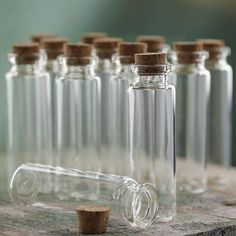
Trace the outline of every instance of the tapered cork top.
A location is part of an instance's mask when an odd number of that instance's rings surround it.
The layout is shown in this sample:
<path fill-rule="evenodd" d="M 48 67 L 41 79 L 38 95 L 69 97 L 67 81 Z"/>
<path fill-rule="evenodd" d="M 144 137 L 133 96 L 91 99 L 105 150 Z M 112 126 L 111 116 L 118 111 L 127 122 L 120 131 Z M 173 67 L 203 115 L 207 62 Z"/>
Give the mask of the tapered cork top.
<path fill-rule="evenodd" d="M 174 42 L 173 45 L 173 49 L 176 51 L 193 52 L 197 51 L 201 51 L 203 50 L 203 46 L 201 42 L 197 42 L 181 41 L 177 41 L 179 42 Z"/>
<path fill-rule="evenodd" d="M 40 43 L 43 39 L 57 37 L 55 35 L 51 34 L 47 33 L 49 34 L 35 34 L 31 36 L 31 40 L 34 42 Z"/>
<path fill-rule="evenodd" d="M 106 232 L 109 218 L 109 215 L 110 211 L 108 207 L 100 206 L 80 206 L 80 207 L 76 209 L 77 213 L 78 223 L 78 231 L 83 234 L 101 234 Z"/>
<path fill-rule="evenodd" d="M 91 60 L 92 52 L 92 45 L 88 44 L 80 43 L 70 43 L 64 45 L 64 54 L 67 58 L 67 63 L 70 65 L 86 65 L 90 64 Z"/>
<path fill-rule="evenodd" d="M 137 37 L 137 42 L 142 42 L 147 44 L 147 52 L 157 52 L 161 50 L 163 46 L 164 43 L 165 45 L 165 37 L 161 36 L 149 35 L 142 35 Z"/>
<path fill-rule="evenodd" d="M 120 56 L 120 60 L 121 64 L 133 64 L 134 62 L 134 55 L 139 53 L 143 53 L 147 51 L 147 44 L 143 43 L 131 42 L 127 42 L 123 43 L 120 43 L 118 50 L 118 52 Z"/>
<path fill-rule="evenodd" d="M 47 55 L 48 59 L 56 59 L 58 56 L 63 54 L 63 51 L 64 45 L 67 41 L 67 39 L 65 38 L 59 38 L 54 37 L 56 38 L 48 38 L 42 39 L 41 43 L 41 47 L 44 48 L 45 51 Z"/>
<path fill-rule="evenodd" d="M 208 51 L 209 51 L 221 48 L 225 46 L 225 44 L 224 40 L 218 39 L 198 39 L 200 40 L 196 40 L 201 43 L 202 43 L 204 49 Z"/>
<path fill-rule="evenodd" d="M 166 64 L 167 62 L 166 54 L 164 53 L 141 53 L 139 54 L 135 54 L 135 64 L 138 65 L 159 65 Z"/>
<path fill-rule="evenodd" d="M 21 44 L 17 44 L 13 45 L 13 53 L 16 54 L 16 62 L 19 64 L 31 64 L 38 60 L 39 56 L 39 44 L 37 43 L 19 43 Z"/>
<path fill-rule="evenodd" d="M 135 54 L 135 64 L 137 69 L 137 73 L 141 75 L 148 75 L 168 73 L 170 65 L 168 64 L 167 63 L 167 58 L 165 53 L 142 53 L 140 54 Z"/>
<path fill-rule="evenodd" d="M 86 33 L 81 36 L 81 40 L 83 43 L 92 44 L 93 44 L 96 39 L 99 39 L 108 37 L 108 35 L 106 33 L 102 32 L 88 32 L 90 33 Z"/>

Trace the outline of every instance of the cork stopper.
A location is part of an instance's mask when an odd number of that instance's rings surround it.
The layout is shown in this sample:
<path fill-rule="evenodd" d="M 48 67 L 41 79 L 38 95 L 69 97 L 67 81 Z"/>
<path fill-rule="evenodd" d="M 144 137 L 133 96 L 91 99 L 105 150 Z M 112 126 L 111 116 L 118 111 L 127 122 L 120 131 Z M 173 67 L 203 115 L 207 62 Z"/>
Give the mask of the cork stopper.
<path fill-rule="evenodd" d="M 137 38 L 137 42 L 139 42 L 146 43 L 147 45 L 147 52 L 157 52 L 161 50 L 162 50 L 163 45 L 165 44 L 165 37 L 161 36 L 149 35 L 141 35 L 143 36 L 138 36 Z"/>
<path fill-rule="evenodd" d="M 123 40 L 120 38 L 100 38 L 102 39 L 97 39 L 94 41 L 94 45 L 95 47 L 97 56 L 102 59 L 110 59 L 114 54 L 118 52 L 118 49 L 119 45 Z"/>
<path fill-rule="evenodd" d="M 88 44 L 80 43 L 70 43 L 64 45 L 64 54 L 66 58 L 67 56 L 67 64 L 70 65 L 86 65 L 90 64 L 91 60 L 92 52 L 92 45 Z"/>
<path fill-rule="evenodd" d="M 13 45 L 13 53 L 16 54 L 16 63 L 19 64 L 32 64 L 39 59 L 39 44 L 37 43 L 20 43 L 22 44 L 17 44 Z"/>
<path fill-rule="evenodd" d="M 201 39 L 197 40 L 198 42 L 202 43 L 203 47 L 204 50 L 208 51 L 209 55 L 209 60 L 213 59 L 217 59 L 219 54 L 221 51 L 221 49 L 225 47 L 225 43 L 224 40 L 218 39 Z"/>
<path fill-rule="evenodd" d="M 199 53 L 203 51 L 203 46 L 201 42 L 196 42 L 180 41 L 178 42 L 174 42 L 173 45 L 173 49 L 176 51 L 177 55 L 177 59 L 179 63 L 183 63 L 188 64 L 195 63 L 199 61 Z"/>
<path fill-rule="evenodd" d="M 139 66 L 138 67 L 138 74 L 155 74 L 166 73 L 168 64 L 167 63 L 167 57 L 165 53 L 142 53 L 138 54 L 135 54 L 135 65 Z"/>
<path fill-rule="evenodd" d="M 81 36 L 81 41 L 84 43 L 90 44 L 94 44 L 94 41 L 97 39 L 105 38 L 109 36 L 106 33 L 102 32 L 88 32 L 90 33 L 86 33 Z"/>
<path fill-rule="evenodd" d="M 31 41 L 34 42 L 39 43 L 44 39 L 48 38 L 52 38 L 57 37 L 55 35 L 51 34 L 47 33 L 49 34 L 33 34 L 31 37 Z"/>
<path fill-rule="evenodd" d="M 109 214 L 110 211 L 108 207 L 98 206 L 80 206 L 80 207 L 76 209 L 77 213 L 78 225 L 78 231 L 83 234 L 99 234 L 106 233 L 108 224 Z"/>
<path fill-rule="evenodd" d="M 122 43 L 119 45 L 118 52 L 120 56 L 120 60 L 121 64 L 133 64 L 134 62 L 134 55 L 139 53 L 143 53 L 147 51 L 147 44 L 143 43 L 129 42 L 124 42 L 126 43 Z"/>
<path fill-rule="evenodd" d="M 59 38 L 54 37 L 56 38 L 48 38 L 42 39 L 41 43 L 42 49 L 43 47 L 47 55 L 48 59 L 52 59 L 53 60 L 57 58 L 58 56 L 63 54 L 63 51 L 64 45 L 67 41 L 67 39 L 65 38 Z"/>

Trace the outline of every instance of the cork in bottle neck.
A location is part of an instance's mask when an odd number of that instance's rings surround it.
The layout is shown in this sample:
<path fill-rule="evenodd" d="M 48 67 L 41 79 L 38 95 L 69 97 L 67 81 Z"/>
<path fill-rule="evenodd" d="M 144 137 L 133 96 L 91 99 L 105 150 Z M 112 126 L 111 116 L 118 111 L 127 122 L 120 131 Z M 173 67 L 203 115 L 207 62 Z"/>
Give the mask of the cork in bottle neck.
<path fill-rule="evenodd" d="M 64 45 L 64 56 L 65 56 L 67 61 L 67 65 L 76 66 L 85 66 L 90 64 L 92 59 L 92 45 L 88 44 L 80 43 L 70 43 Z"/>
<path fill-rule="evenodd" d="M 207 57 L 207 53 L 204 51 L 203 46 L 201 42 L 196 42 L 178 41 L 180 42 L 176 42 L 173 44 L 173 48 L 176 54 L 177 60 L 178 63 L 183 64 L 194 64 L 200 62 Z M 203 56 L 204 54 L 204 58 Z"/>
<path fill-rule="evenodd" d="M 203 47 L 203 49 L 209 53 L 208 61 L 216 60 L 220 59 L 225 58 L 230 54 L 230 49 L 227 47 L 225 47 L 225 43 L 223 40 L 219 39 L 199 39 L 198 42 L 202 43 Z"/>
<path fill-rule="evenodd" d="M 134 56 L 135 54 L 144 53 L 147 51 L 147 44 L 143 43 L 131 42 L 120 43 L 118 50 L 118 55 L 120 63 L 124 65 L 134 64 L 135 60 L 134 61 Z"/>
<path fill-rule="evenodd" d="M 141 36 L 138 36 L 137 38 L 137 42 L 139 42 L 146 43 L 147 45 L 147 52 L 157 52 L 162 50 L 163 48 L 164 43 L 165 45 L 165 37 L 161 36 L 153 35 L 154 36 L 150 35 L 146 35 Z"/>
<path fill-rule="evenodd" d="M 88 32 L 90 33 L 86 33 L 81 36 L 81 41 L 84 43 L 90 44 L 94 44 L 94 41 L 97 39 L 106 38 L 109 36 L 106 33 L 102 32 Z"/>
<path fill-rule="evenodd" d="M 41 41 L 47 38 L 52 38 L 57 37 L 53 34 L 47 33 L 45 34 L 35 34 L 31 36 L 31 41 L 37 43 L 41 43 Z"/>
<path fill-rule="evenodd" d="M 42 39 L 41 43 L 41 47 L 45 50 L 45 52 L 47 55 L 47 59 L 51 60 L 55 60 L 58 56 L 63 55 L 63 49 L 64 45 L 67 41 L 67 39 L 65 38 L 58 38 L 54 37 L 56 38 L 48 38 Z"/>
<path fill-rule="evenodd" d="M 165 53 L 142 53 L 138 54 L 135 54 L 135 72 L 140 75 L 152 75 L 165 74 L 169 72 L 170 70 L 170 66 L 167 62 L 167 58 Z"/>
<path fill-rule="evenodd" d="M 123 41 L 122 40 L 121 38 L 102 38 L 100 39 L 96 39 L 94 42 L 94 46 L 96 51 L 96 55 L 101 59 L 111 59 L 113 55 L 117 53 L 118 51 L 119 44 Z"/>
<path fill-rule="evenodd" d="M 16 64 L 33 64 L 37 61 L 39 60 L 39 44 L 37 43 L 20 43 L 22 44 L 17 44 L 13 45 L 13 53 L 15 56 L 15 60 Z"/>

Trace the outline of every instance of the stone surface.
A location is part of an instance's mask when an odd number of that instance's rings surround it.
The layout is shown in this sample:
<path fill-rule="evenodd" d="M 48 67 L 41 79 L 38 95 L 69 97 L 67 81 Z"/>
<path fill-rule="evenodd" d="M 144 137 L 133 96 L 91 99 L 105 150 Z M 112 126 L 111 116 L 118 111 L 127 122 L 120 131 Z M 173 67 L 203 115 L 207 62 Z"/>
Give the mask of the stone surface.
<path fill-rule="evenodd" d="M 191 195 L 184 195 L 180 194 L 177 196 L 178 202 L 177 219 L 169 223 L 156 223 L 148 229 L 143 230 L 130 227 L 127 223 L 115 218 L 111 218 L 105 236 L 122 235 L 138 235 L 151 236 L 156 235 L 160 236 L 199 235 L 215 236 L 222 235 L 236 235 L 236 169 L 233 169 L 228 172 L 228 178 L 227 185 L 223 186 L 214 185 L 214 180 L 205 194 Z M 0 157 L 0 164 L 1 168 L 0 175 L 0 235 L 19 236 L 23 236 L 30 235 L 35 236 L 44 235 L 67 236 L 77 235 L 76 229 L 77 225 L 76 212 L 73 213 L 58 211 L 39 210 L 33 209 L 27 213 L 16 210 L 10 200 L 6 190 L 6 169 L 2 168 L 2 163 Z M 223 169 L 216 167 L 209 167 L 209 174 L 219 173 Z"/>

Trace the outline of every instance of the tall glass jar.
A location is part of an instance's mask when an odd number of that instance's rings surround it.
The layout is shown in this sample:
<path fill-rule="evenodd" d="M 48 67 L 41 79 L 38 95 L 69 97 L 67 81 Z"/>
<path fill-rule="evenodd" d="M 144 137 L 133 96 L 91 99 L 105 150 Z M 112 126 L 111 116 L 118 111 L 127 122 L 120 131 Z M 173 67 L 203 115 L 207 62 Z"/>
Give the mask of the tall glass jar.
<path fill-rule="evenodd" d="M 176 172 L 175 167 L 175 89 L 168 81 L 168 74 L 171 68 L 166 62 L 166 54 L 162 53 L 144 53 L 135 55 L 135 67 L 134 65 L 135 78 L 129 89 L 130 107 L 130 146 L 131 150 L 130 155 L 130 162 L 131 176 L 140 183 L 149 182 L 155 185 L 159 193 L 159 210 L 157 214 L 158 221 L 165 222 L 173 220 L 176 214 L 176 187 L 175 176 Z"/>
<path fill-rule="evenodd" d="M 208 54 L 204 51 L 201 43 L 193 42 L 175 42 L 174 47 L 177 61 L 173 71 L 176 73 L 176 79 L 175 83 L 176 89 L 176 144 L 177 166 L 177 182 L 178 190 L 193 193 L 200 193 L 206 190 L 207 184 L 207 129 L 208 107 L 210 91 L 210 73 L 205 67 L 205 60 Z"/>
<path fill-rule="evenodd" d="M 119 44 L 122 40 L 119 38 L 104 38 L 100 39 L 96 39 L 94 43 L 95 51 L 98 60 L 97 61 L 95 72 L 101 79 L 101 132 L 100 136 L 101 144 L 102 170 L 105 172 L 109 172 L 110 168 L 111 160 L 111 155 L 112 135 L 111 131 L 112 123 L 111 125 L 112 120 L 112 116 L 111 109 L 112 111 L 111 96 L 111 81 L 112 75 L 114 71 L 114 64 L 112 61 L 112 57 L 117 54 Z"/>
<path fill-rule="evenodd" d="M 209 172 L 209 181 L 215 183 L 225 183 L 228 169 L 230 167 L 232 154 L 231 149 L 231 145 L 232 113 L 232 103 L 233 81 L 233 77 L 232 68 L 227 61 L 227 57 L 230 53 L 230 48 L 225 47 L 224 41 L 220 40 L 208 39 L 203 39 L 199 41 L 203 44 L 204 49 L 209 52 L 209 57 L 206 61 L 206 68 L 210 71 L 211 77 L 211 88 L 209 108 L 209 138 L 208 142 L 209 146 L 208 159 L 210 163 L 218 164 L 224 167 L 224 171 L 216 172 L 212 175 Z"/>
<path fill-rule="evenodd" d="M 7 143 L 9 167 L 9 174 L 11 174 L 18 165 L 27 161 L 49 164 L 52 162 L 52 134 L 51 111 L 50 101 L 51 97 L 50 90 L 50 77 L 47 73 L 40 71 L 41 65 L 40 66 L 39 46 L 35 43 L 31 43 L 27 44 L 18 44 L 13 46 L 13 53 L 9 54 L 9 59 L 12 65 L 11 69 L 6 75 L 7 105 L 7 116 L 8 124 L 7 128 L 8 134 Z"/>
<path fill-rule="evenodd" d="M 66 44 L 64 50 L 65 57 L 61 63 L 65 63 L 65 70 L 56 79 L 56 112 L 57 138 L 56 140 L 57 154 L 55 162 L 58 166 L 73 168 L 78 168 L 82 170 L 87 170 L 100 171 L 99 150 L 100 118 L 100 79 L 94 73 L 94 69 L 93 58 L 91 57 L 92 49 L 92 45 L 79 43 L 77 44 Z M 60 182 L 57 182 L 58 188 L 57 193 L 62 188 L 64 193 L 66 189 L 71 183 L 67 182 L 63 187 Z"/>
<path fill-rule="evenodd" d="M 146 52 L 147 45 L 144 43 L 135 43 L 122 43 L 119 45 L 118 54 L 115 59 L 116 65 L 116 69 L 113 76 L 111 80 L 112 104 L 112 112 L 111 112 L 113 116 L 112 121 L 112 160 L 112 170 L 108 173 L 113 173 L 121 175 L 130 175 L 129 170 L 129 104 L 128 91 L 129 85 L 133 82 L 134 78 L 134 74 L 132 71 L 132 66 L 134 63 L 134 54 Z"/>

